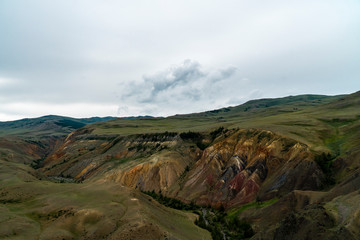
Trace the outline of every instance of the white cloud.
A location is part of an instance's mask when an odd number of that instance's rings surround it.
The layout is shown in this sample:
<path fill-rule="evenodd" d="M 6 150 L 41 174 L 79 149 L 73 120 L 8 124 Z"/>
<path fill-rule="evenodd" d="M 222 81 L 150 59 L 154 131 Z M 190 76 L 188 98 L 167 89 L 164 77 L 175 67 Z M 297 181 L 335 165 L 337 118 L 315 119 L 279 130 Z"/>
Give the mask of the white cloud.
<path fill-rule="evenodd" d="M 159 116 L 166 116 L 178 113 L 185 113 L 206 110 L 222 106 L 227 103 L 229 94 L 234 94 L 242 91 L 241 87 L 248 83 L 247 79 L 242 80 L 238 75 L 238 70 L 234 67 L 229 67 L 222 69 L 205 70 L 198 62 L 190 60 L 186 60 L 177 65 L 173 65 L 166 69 L 153 74 L 144 75 L 142 82 L 123 84 L 121 92 L 127 93 L 121 97 L 121 104 L 119 108 L 119 115 L 135 115 L 140 114 L 145 109 L 144 113 Z"/>

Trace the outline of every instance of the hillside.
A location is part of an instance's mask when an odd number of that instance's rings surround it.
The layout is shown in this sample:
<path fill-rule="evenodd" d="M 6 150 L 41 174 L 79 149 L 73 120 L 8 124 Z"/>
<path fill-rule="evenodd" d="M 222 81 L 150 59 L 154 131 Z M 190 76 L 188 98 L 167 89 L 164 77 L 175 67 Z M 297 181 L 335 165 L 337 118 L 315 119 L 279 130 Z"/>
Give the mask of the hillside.
<path fill-rule="evenodd" d="M 1 148 L 12 149 L 1 155 L 9 168 L 16 169 L 20 166 L 11 164 L 25 163 L 39 169 L 31 171 L 37 180 L 35 186 L 43 186 L 45 179 L 52 180 L 56 179 L 65 182 L 52 185 L 64 188 L 83 185 L 86 190 L 85 195 L 97 191 L 122 187 L 124 196 L 137 195 L 136 199 L 147 199 L 137 190 L 159 193 L 186 203 L 195 203 L 202 206 L 211 206 L 216 209 L 225 208 L 228 217 L 249 222 L 255 232 L 254 239 L 359 239 L 360 209 L 357 203 L 360 199 L 360 137 L 360 92 L 352 94 L 335 96 L 304 95 L 273 99 L 263 99 L 250 101 L 242 105 L 200 113 L 173 116 L 166 118 L 147 118 L 113 119 L 81 126 L 89 122 L 53 117 L 44 125 L 43 119 L 23 120 L 0 126 L 3 136 Z M 192 239 L 198 228 L 194 224 L 185 233 L 188 237 L 178 235 L 179 239 Z M 156 226 L 174 237 L 176 234 L 157 221 Z M 101 216 L 107 217 L 109 213 L 104 208 Z M 28 137 L 34 137 L 48 140 L 34 141 Z M 74 187 L 74 191 L 84 192 L 82 187 Z M 147 205 L 142 200 L 138 200 L 141 206 Z M 94 206 L 100 203 L 95 199 Z M 98 224 L 91 227 L 97 230 Z M 66 234 L 76 234 L 72 231 Z"/>

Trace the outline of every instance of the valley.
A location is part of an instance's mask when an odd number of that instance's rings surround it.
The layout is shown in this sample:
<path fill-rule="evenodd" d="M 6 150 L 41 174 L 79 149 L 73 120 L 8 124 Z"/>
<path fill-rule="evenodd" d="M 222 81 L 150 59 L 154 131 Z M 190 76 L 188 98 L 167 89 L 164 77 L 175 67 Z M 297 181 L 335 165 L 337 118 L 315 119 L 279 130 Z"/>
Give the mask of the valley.
<path fill-rule="evenodd" d="M 360 235 L 360 107 L 360 92 L 348 95 L 331 96 L 315 95 L 301 95 L 282 98 L 253 100 L 239 106 L 220 109 L 207 112 L 173 116 L 165 118 L 112 118 L 75 119 L 53 116 L 0 123 L 0 238 L 19 239 L 141 239 L 145 237 L 151 239 L 211 239 L 211 233 L 193 223 L 200 217 L 191 211 L 182 211 L 165 207 L 143 192 L 152 192 L 180 201 L 185 204 L 192 204 L 216 211 L 223 209 L 225 218 L 248 223 L 253 231 L 252 239 L 359 239 Z"/>

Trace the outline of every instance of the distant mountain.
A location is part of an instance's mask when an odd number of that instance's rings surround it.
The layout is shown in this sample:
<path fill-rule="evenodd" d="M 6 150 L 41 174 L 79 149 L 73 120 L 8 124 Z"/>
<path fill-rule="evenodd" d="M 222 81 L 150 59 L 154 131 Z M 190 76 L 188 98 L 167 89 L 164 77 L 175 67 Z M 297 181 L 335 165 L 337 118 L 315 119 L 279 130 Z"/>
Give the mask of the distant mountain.
<path fill-rule="evenodd" d="M 161 117 L 157 117 L 146 115 L 144 116 L 135 116 L 121 117 L 123 119 L 146 119 L 159 118 L 163 118 Z"/>
<path fill-rule="evenodd" d="M 305 95 L 289 96 L 281 98 L 265 98 L 261 99 L 251 100 L 243 104 L 236 106 L 228 107 L 197 113 L 181 115 L 176 116 L 189 116 L 187 117 L 195 116 L 193 117 L 202 116 L 213 116 L 215 115 L 220 117 L 224 115 L 224 117 L 227 116 L 236 115 L 249 116 L 249 114 L 269 112 L 269 110 L 271 114 L 277 113 L 275 112 L 298 111 L 310 107 L 317 106 L 323 104 L 328 103 L 346 96 L 347 95 L 338 95 L 334 96 L 320 95 L 307 94 Z"/>
<path fill-rule="evenodd" d="M 4 136 L 6 135 L 27 137 L 42 136 L 64 136 L 75 130 L 85 126 L 88 124 L 99 122 L 103 122 L 117 118 L 115 117 L 103 117 L 81 118 L 75 118 L 51 115 L 41 117 L 37 118 L 27 118 L 19 120 L 14 121 L 0 122 L 0 136 Z"/>

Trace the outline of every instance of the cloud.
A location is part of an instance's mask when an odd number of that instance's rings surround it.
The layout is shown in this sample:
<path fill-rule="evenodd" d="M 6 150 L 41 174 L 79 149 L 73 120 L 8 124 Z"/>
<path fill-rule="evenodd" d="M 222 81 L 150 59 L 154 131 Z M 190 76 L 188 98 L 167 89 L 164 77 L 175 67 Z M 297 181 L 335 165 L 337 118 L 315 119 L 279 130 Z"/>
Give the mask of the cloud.
<path fill-rule="evenodd" d="M 188 59 L 179 64 L 170 66 L 166 69 L 153 74 L 144 75 L 142 81 L 135 83 L 133 82 L 123 86 L 122 92 L 128 92 L 120 98 L 122 102 L 119 108 L 119 114 L 121 115 L 129 113 L 141 108 L 151 110 L 146 112 L 147 114 L 162 115 L 168 115 L 172 114 L 203 110 L 206 105 L 213 107 L 220 106 L 216 103 L 223 103 L 227 97 L 226 92 L 234 90 L 234 87 L 242 85 L 243 80 L 237 76 L 238 69 L 233 66 L 221 69 L 204 69 L 199 62 Z"/>
<path fill-rule="evenodd" d="M 191 83 L 192 81 L 196 81 L 206 76 L 206 73 L 201 72 L 199 63 L 189 60 L 185 60 L 181 65 L 173 66 L 166 70 L 153 75 L 143 77 L 146 85 L 146 83 L 150 83 L 152 86 L 151 97 L 156 97 L 160 92 L 168 90 L 172 88 L 176 88 L 178 86 L 185 85 Z"/>

